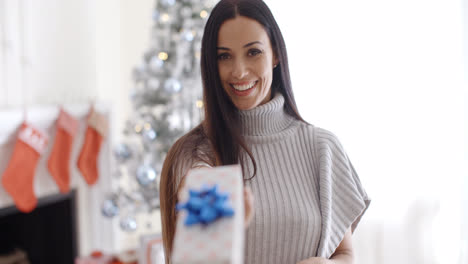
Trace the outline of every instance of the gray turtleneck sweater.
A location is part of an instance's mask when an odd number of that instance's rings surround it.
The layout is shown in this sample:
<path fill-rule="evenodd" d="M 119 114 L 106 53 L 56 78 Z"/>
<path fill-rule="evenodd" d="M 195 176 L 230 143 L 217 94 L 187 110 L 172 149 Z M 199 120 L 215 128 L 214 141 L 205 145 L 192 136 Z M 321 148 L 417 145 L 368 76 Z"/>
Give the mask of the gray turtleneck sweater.
<path fill-rule="evenodd" d="M 245 252 L 245 263 L 260 264 L 277 264 L 295 263 L 314 256 L 329 258 L 334 252 L 349 227 L 354 230 L 370 201 L 350 161 L 336 136 L 327 130 L 299 121 L 284 112 L 284 97 L 278 93 L 270 102 L 250 110 L 240 111 L 243 134 L 249 144 L 257 165 L 257 175 L 246 183 L 253 191 L 255 202 L 255 213 L 254 218 L 246 233 Z M 250 177 L 253 166 L 248 163 L 243 177 Z"/>
<path fill-rule="evenodd" d="M 302 260 L 316 256 L 330 258 L 343 238 L 346 231 L 350 228 L 354 231 L 362 215 L 369 205 L 370 201 L 350 161 L 336 136 L 327 130 L 299 121 L 284 112 L 284 97 L 278 93 L 270 102 L 247 111 L 240 111 L 243 134 L 254 156 L 257 166 L 257 173 L 254 178 L 246 181 L 246 185 L 251 187 L 254 197 L 255 214 L 253 220 L 247 230 L 245 239 L 245 264 L 294 264 Z M 244 178 L 252 176 L 253 167 L 249 158 L 244 166 Z"/>

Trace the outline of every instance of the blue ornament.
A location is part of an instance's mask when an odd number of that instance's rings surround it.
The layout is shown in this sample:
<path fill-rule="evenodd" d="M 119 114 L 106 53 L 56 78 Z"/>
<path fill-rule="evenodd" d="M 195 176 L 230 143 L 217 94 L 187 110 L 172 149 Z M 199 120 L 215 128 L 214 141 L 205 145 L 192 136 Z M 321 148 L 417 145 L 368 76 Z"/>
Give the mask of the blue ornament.
<path fill-rule="evenodd" d="M 132 152 L 130 148 L 127 144 L 123 143 L 121 143 L 116 146 L 114 150 L 114 155 L 119 162 L 124 162 L 131 158 L 132 156 Z"/>
<path fill-rule="evenodd" d="M 145 131 L 143 133 L 143 137 L 147 143 L 150 143 L 154 141 L 157 137 L 157 132 L 153 129 L 151 128 L 147 130 L 145 128 Z"/>
<path fill-rule="evenodd" d="M 161 2 L 159 2 L 163 5 L 167 7 L 172 6 L 174 5 L 176 1 L 174 0 L 161 0 Z"/>
<path fill-rule="evenodd" d="M 101 213 L 106 217 L 111 218 L 119 214 L 119 208 L 117 202 L 114 198 L 109 198 L 111 199 L 106 199 L 103 203 L 101 209 Z"/>
<path fill-rule="evenodd" d="M 148 187 L 151 183 L 155 182 L 156 178 L 157 178 L 157 174 L 156 170 L 152 167 L 148 165 L 142 165 L 140 166 L 139 166 L 136 173 L 136 177 L 139 184 L 143 187 Z"/>
<path fill-rule="evenodd" d="M 127 217 L 123 217 L 120 221 L 120 225 L 121 229 L 127 232 L 132 232 L 136 230 L 137 228 L 137 224 L 136 219 L 132 216 L 125 216 Z"/>
<path fill-rule="evenodd" d="M 194 37 L 194 35 L 191 30 L 184 30 L 182 33 L 182 35 L 183 39 L 189 42 L 193 41 Z"/>
<path fill-rule="evenodd" d="M 164 65 L 165 61 L 161 59 L 156 55 L 152 57 L 149 62 L 149 66 L 152 72 L 157 73 L 161 71 Z"/>
<path fill-rule="evenodd" d="M 166 80 L 164 84 L 164 88 L 168 93 L 173 94 L 180 92 L 182 88 L 182 85 L 180 81 L 175 78 L 170 78 Z"/>
<path fill-rule="evenodd" d="M 199 190 L 189 189 L 189 200 L 185 203 L 179 203 L 175 206 L 177 211 L 183 210 L 187 210 L 188 214 L 184 222 L 185 226 L 191 226 L 199 223 L 205 225 L 207 225 L 222 217 L 232 217 L 234 214 L 234 209 L 228 204 L 229 194 L 219 192 L 217 184 L 212 187 L 204 186 Z"/>

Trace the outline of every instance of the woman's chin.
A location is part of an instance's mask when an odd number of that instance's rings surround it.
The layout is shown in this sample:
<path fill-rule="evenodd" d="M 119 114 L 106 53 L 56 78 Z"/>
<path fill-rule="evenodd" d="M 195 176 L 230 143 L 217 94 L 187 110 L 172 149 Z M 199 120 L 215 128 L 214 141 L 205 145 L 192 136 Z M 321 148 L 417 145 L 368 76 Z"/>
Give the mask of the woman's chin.
<path fill-rule="evenodd" d="M 234 103 L 234 104 L 238 110 L 249 110 L 255 108 L 255 104 L 250 103 L 246 102 L 238 102 Z"/>

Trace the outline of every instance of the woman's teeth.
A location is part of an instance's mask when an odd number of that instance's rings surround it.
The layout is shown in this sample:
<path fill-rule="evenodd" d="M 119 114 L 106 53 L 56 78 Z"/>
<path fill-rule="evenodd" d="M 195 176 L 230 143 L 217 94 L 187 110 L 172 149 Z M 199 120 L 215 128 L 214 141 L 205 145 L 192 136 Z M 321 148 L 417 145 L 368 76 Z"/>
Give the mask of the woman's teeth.
<path fill-rule="evenodd" d="M 236 90 L 243 91 L 247 90 L 253 87 L 256 83 L 257 82 L 250 82 L 252 83 L 241 85 L 236 85 L 232 84 L 232 85 Z"/>

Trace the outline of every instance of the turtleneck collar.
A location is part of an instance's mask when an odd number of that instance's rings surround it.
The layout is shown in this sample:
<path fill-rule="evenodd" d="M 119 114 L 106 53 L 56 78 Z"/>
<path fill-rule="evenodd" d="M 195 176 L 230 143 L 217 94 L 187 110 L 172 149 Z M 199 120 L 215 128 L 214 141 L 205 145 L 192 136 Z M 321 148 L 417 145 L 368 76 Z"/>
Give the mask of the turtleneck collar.
<path fill-rule="evenodd" d="M 284 98 L 281 93 L 277 92 L 272 100 L 266 103 L 249 110 L 239 110 L 242 127 L 242 134 L 246 136 L 262 136 L 273 135 L 283 131 L 284 130 L 289 127 L 294 120 L 294 118 L 288 115 L 284 110 Z"/>

